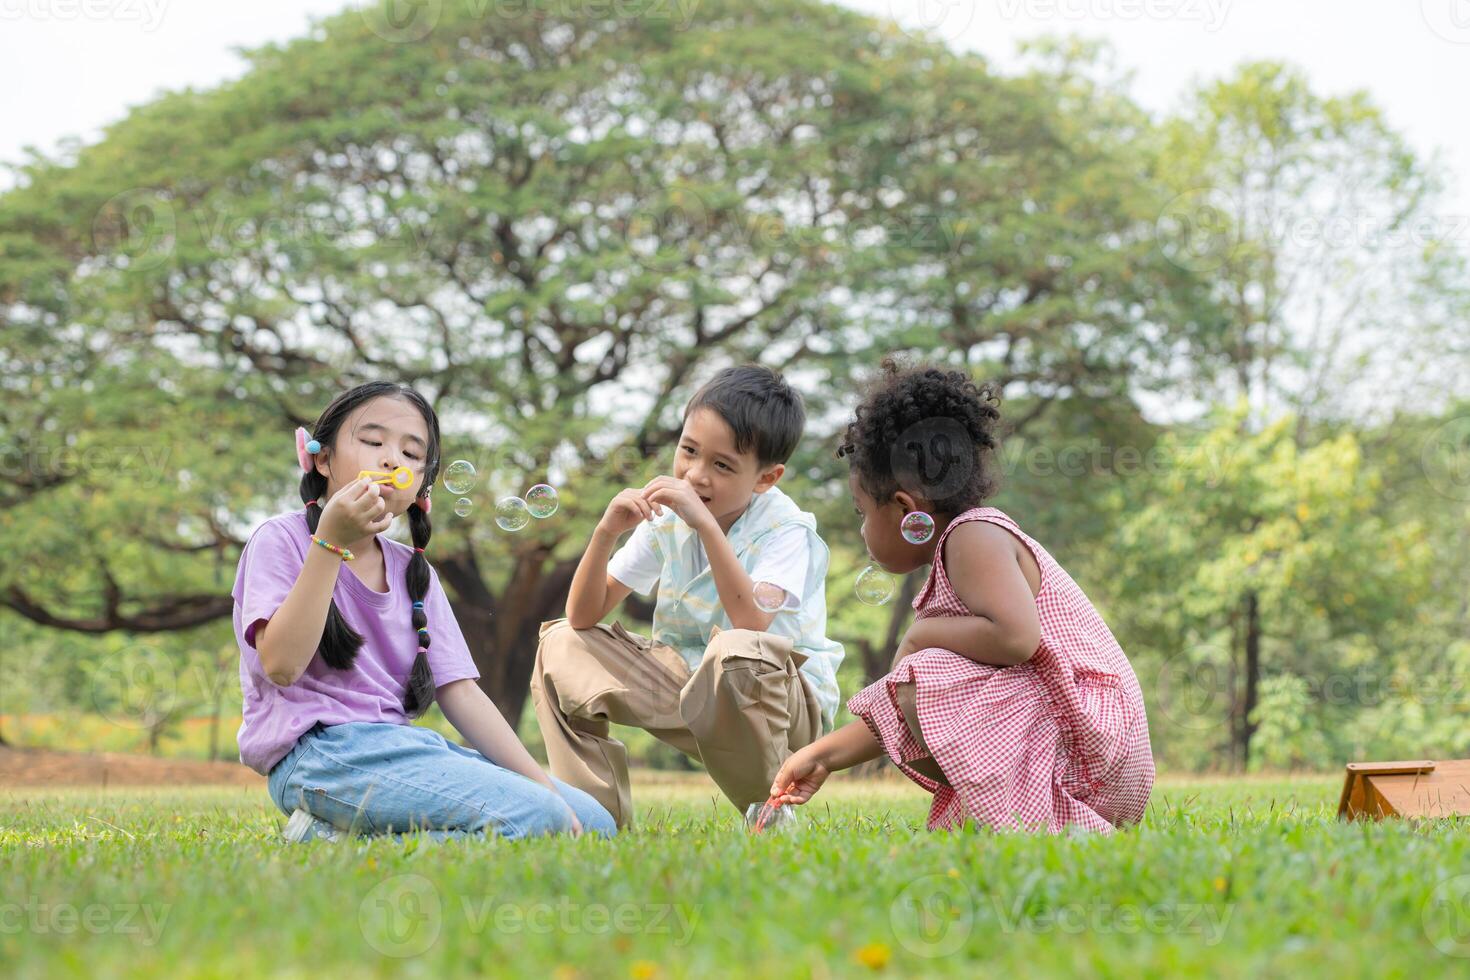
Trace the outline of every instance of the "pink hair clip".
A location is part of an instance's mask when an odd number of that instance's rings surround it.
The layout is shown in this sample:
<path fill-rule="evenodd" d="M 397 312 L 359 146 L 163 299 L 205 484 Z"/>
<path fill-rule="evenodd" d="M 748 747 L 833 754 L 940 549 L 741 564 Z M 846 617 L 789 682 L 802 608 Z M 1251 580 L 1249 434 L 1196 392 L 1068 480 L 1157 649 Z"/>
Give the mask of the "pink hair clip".
<path fill-rule="evenodd" d="M 312 456 L 320 451 L 321 447 L 319 441 L 310 438 L 307 430 L 303 427 L 298 427 L 295 433 L 298 460 L 303 472 L 310 473 L 314 470 Z"/>

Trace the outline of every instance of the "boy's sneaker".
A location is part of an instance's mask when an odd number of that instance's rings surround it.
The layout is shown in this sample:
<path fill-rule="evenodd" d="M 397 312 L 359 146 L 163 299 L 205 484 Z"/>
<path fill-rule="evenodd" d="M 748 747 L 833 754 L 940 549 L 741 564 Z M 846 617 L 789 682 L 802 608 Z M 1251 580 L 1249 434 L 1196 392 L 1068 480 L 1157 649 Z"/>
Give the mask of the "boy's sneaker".
<path fill-rule="evenodd" d="M 342 835 L 340 831 L 330 824 L 315 818 L 305 809 L 297 808 L 288 819 L 284 832 L 285 840 L 292 843 L 301 843 L 317 840 L 335 842 L 341 839 Z"/>

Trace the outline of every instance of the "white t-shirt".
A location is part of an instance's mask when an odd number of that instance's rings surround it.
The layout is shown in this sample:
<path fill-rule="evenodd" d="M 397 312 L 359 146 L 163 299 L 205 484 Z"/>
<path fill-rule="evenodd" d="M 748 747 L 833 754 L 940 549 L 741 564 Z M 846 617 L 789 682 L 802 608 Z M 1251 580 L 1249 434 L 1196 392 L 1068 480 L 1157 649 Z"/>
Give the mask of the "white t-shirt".
<path fill-rule="evenodd" d="M 782 610 L 799 610 L 810 556 L 806 528 L 797 524 L 771 531 L 770 538 L 763 546 L 757 564 L 750 574 L 753 583 L 771 583 L 783 589 L 786 597 Z M 651 544 L 652 526 L 646 519 L 639 524 L 628 541 L 613 555 L 608 564 L 608 574 L 615 579 L 639 594 L 648 595 L 662 574 L 663 564 Z M 696 537 L 696 565 L 702 571 L 708 564 L 701 540 Z"/>

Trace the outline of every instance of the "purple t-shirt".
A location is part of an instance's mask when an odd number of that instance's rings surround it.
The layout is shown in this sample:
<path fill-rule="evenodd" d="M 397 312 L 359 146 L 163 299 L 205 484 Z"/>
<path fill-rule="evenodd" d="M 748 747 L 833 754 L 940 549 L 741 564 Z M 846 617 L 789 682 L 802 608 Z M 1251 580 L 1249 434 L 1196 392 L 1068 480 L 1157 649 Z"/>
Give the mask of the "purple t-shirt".
<path fill-rule="evenodd" d="M 234 628 L 240 652 L 240 677 L 243 696 L 243 722 L 238 735 L 241 762 L 264 775 L 290 751 L 300 736 L 318 722 L 328 726 L 356 722 L 408 724 L 402 705 L 407 681 L 419 645 L 411 619 L 412 605 L 403 576 L 414 549 L 381 535 L 376 537 L 384 553 L 388 592 L 376 593 L 344 566 L 339 571 L 332 598 L 345 619 L 365 639 L 351 670 L 339 671 L 328 667 L 318 653 L 295 683 L 281 688 L 267 677 L 254 644 L 257 630 L 274 615 L 296 582 L 312 543 L 304 509 L 278 516 L 257 527 L 242 552 L 234 588 Z M 437 685 L 480 676 L 433 567 L 424 601 L 431 642 L 427 656 Z"/>

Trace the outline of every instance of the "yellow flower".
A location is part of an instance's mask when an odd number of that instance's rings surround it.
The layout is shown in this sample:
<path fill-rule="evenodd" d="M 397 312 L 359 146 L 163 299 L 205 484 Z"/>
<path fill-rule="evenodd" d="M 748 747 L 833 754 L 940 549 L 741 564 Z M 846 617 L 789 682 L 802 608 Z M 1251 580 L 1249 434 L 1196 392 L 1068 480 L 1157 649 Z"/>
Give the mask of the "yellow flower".
<path fill-rule="evenodd" d="M 1216 877 L 1214 880 L 1214 886 L 1216 891 L 1224 891 L 1228 885 L 1227 880 L 1223 877 Z"/>
<path fill-rule="evenodd" d="M 886 944 L 878 943 L 871 943 L 858 949 L 855 954 L 855 959 L 860 963 L 875 971 L 884 969 L 889 963 L 891 956 L 891 950 Z"/>
<path fill-rule="evenodd" d="M 633 963 L 630 970 L 630 974 L 633 980 L 653 980 L 660 975 L 660 970 L 657 964 L 649 961 L 640 960 Z"/>

